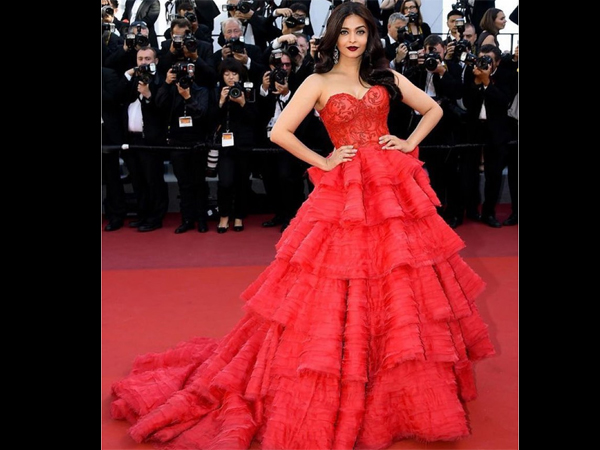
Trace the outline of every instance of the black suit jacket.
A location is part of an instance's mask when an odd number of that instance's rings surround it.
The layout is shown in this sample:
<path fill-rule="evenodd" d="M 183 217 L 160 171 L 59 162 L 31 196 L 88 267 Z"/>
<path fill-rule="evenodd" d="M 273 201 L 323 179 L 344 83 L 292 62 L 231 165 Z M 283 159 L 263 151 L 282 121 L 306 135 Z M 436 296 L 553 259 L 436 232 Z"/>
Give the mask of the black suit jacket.
<path fill-rule="evenodd" d="M 216 119 L 217 125 L 221 125 L 220 133 L 225 132 L 228 125 L 230 131 L 234 133 L 235 146 L 246 150 L 250 150 L 256 146 L 256 135 L 259 130 L 259 108 L 257 103 L 246 101 L 244 108 L 237 103 L 227 100 L 222 107 L 218 107 L 218 103 L 221 96 L 222 86 L 218 86 L 215 90 L 214 94 L 216 99 L 214 116 Z M 255 86 L 254 93 L 256 97 L 257 88 Z"/>
<path fill-rule="evenodd" d="M 490 133 L 490 139 L 497 144 L 504 144 L 512 139 L 512 130 L 507 112 L 510 103 L 514 98 L 517 91 L 517 74 L 513 67 L 508 64 L 501 63 L 496 70 L 490 77 L 491 81 L 486 89 L 482 84 L 475 84 L 471 65 L 465 72 L 465 95 L 463 99 L 470 120 L 477 121 L 483 104 L 485 103 L 486 117 L 485 123 Z"/>
<path fill-rule="evenodd" d="M 115 70 L 107 67 L 102 67 L 102 109 L 101 113 L 103 126 L 102 143 L 106 145 L 119 145 L 126 142 L 126 138 L 124 124 L 122 121 L 123 109 L 123 93 L 118 91 L 124 87 L 120 82 L 122 74 L 118 74 Z"/>
<path fill-rule="evenodd" d="M 269 41 L 279 36 L 281 32 L 272 22 L 271 20 L 264 17 L 257 13 L 255 13 L 247 23 L 243 23 L 242 29 L 243 35 L 245 35 L 248 23 L 251 25 L 255 44 L 263 50 L 269 45 Z M 224 46 L 226 41 L 221 30 L 217 41 L 219 45 Z"/>
<path fill-rule="evenodd" d="M 197 51 L 198 57 L 195 63 L 195 80 L 198 85 L 213 88 L 216 83 L 216 72 L 210 61 L 213 51 L 213 46 L 205 41 L 196 39 L 198 44 Z M 165 78 L 167 73 L 174 63 L 186 60 L 183 53 L 177 54 L 173 54 L 170 50 L 172 39 L 167 39 L 161 43 L 161 48 L 158 55 L 159 59 L 157 70 Z"/>
<path fill-rule="evenodd" d="M 384 42 L 384 49 L 386 57 L 389 61 L 393 61 L 396 56 L 396 50 L 401 42 L 398 41 L 391 43 L 389 34 L 384 34 L 386 35 L 382 38 Z"/>
<path fill-rule="evenodd" d="M 149 100 L 145 100 L 141 101 L 142 108 L 144 139 L 146 145 L 164 146 L 166 143 L 166 125 L 164 116 L 158 108 L 156 103 L 157 93 L 162 84 L 164 84 L 164 79 L 157 73 L 149 84 L 152 95 Z M 128 106 L 140 96 L 137 90 L 139 79 L 134 76 L 130 81 L 122 74 L 118 90 L 123 93 L 123 99 L 124 107 L 122 111 L 122 121 L 126 133 L 128 129 Z"/>
<path fill-rule="evenodd" d="M 160 13 L 160 0 L 143 0 L 136 15 L 136 21 L 144 21 L 147 25 L 149 29 L 149 39 L 150 43 L 153 47 L 158 48 L 158 41 L 156 32 L 154 27 Z M 121 20 L 131 22 L 131 17 L 133 5 L 136 0 L 126 0 L 124 12 Z"/>

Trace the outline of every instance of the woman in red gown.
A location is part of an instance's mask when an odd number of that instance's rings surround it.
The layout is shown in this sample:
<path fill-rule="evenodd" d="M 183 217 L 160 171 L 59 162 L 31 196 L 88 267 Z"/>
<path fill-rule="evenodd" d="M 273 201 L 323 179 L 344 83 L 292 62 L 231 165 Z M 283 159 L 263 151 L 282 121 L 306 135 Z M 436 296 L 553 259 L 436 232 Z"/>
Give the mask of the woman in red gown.
<path fill-rule="evenodd" d="M 135 360 L 131 374 L 113 385 L 112 417 L 131 421 L 130 435 L 138 442 L 150 441 L 165 449 L 248 449 L 254 440 L 262 449 L 384 449 L 395 441 L 408 438 L 429 441 L 458 439 L 470 435 L 465 403 L 476 397 L 472 363 L 495 353 L 474 301 L 485 285 L 458 254 L 465 244 L 435 211 L 439 202 L 417 157 L 418 145 L 441 118 L 440 106 L 398 73 L 388 69 L 372 15 L 360 2 L 345 2 L 332 11 L 319 47 L 320 56 L 314 74 L 307 78 L 277 120 L 270 139 L 312 166 L 308 171 L 315 187 L 279 240 L 275 259 L 242 294 L 246 314 L 223 339 L 194 338 L 166 352 L 143 355 Z M 334 142 L 334 150 L 326 159 L 304 146 L 293 134 L 299 123 L 315 107 Z M 389 134 L 387 123 L 390 97 L 396 95 L 424 117 L 406 141 Z"/>

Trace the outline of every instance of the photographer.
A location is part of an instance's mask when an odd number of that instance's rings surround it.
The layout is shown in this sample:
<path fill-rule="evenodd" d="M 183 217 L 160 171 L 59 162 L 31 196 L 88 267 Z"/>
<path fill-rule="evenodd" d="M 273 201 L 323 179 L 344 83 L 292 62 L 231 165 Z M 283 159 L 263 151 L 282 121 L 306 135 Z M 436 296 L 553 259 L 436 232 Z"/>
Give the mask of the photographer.
<path fill-rule="evenodd" d="M 198 16 L 192 3 L 186 0 L 178 3 L 176 6 L 176 14 L 172 15 L 169 20 L 172 20 L 176 18 L 185 18 L 189 20 L 191 24 L 192 34 L 198 39 L 207 42 L 212 45 L 213 44 L 212 31 L 212 26 L 210 29 L 207 25 L 199 23 Z M 164 33 L 164 39 L 171 39 L 171 30 L 169 27 Z"/>
<path fill-rule="evenodd" d="M 123 14 L 120 20 L 126 23 L 143 21 L 149 27 L 149 42 L 151 46 L 158 48 L 158 41 L 155 29 L 155 24 L 159 16 L 161 7 L 159 0 L 143 0 L 139 1 L 135 0 L 126 0 Z"/>
<path fill-rule="evenodd" d="M 451 102 L 463 96 L 463 89 L 461 75 L 461 67 L 455 62 L 445 58 L 445 49 L 442 38 L 438 35 L 432 33 L 424 41 L 424 49 L 418 52 L 418 64 L 414 67 L 406 69 L 405 75 L 413 84 L 423 90 L 442 107 L 444 114 L 442 118 L 428 136 L 422 142 L 422 146 L 431 148 L 420 148 L 419 157 L 424 163 L 430 178 L 431 185 L 443 206 L 437 211 L 449 222 L 450 218 L 445 214 L 448 198 L 449 179 L 456 164 L 457 153 L 447 146 L 455 145 Z M 413 131 L 421 119 L 420 115 L 413 111 L 409 128 L 409 134 Z"/>
<path fill-rule="evenodd" d="M 205 174 L 207 165 L 207 148 L 198 148 L 198 144 L 206 144 L 214 127 L 210 113 L 215 104 L 210 102 L 214 97 L 212 90 L 195 82 L 195 63 L 186 61 L 176 61 L 168 71 L 165 82 L 158 91 L 156 101 L 158 107 L 166 118 L 168 146 L 184 148 L 171 149 L 170 159 L 179 189 L 180 207 L 182 223 L 175 231 L 176 235 L 194 228 L 197 221 L 199 232 L 208 232 L 207 218 L 209 189 Z"/>
<path fill-rule="evenodd" d="M 258 107 L 255 100 L 256 93 L 254 86 L 250 87 L 247 70 L 239 61 L 233 58 L 224 58 L 218 69 L 219 79 L 219 85 L 216 89 L 218 104 L 216 115 L 218 129 L 217 142 L 221 144 L 217 169 L 218 170 L 217 201 L 220 218 L 217 228 L 217 233 L 224 233 L 228 230 L 230 217 L 234 217 L 233 231 L 244 231 L 243 219 L 247 217 L 249 209 L 250 175 L 250 166 L 252 151 L 256 144 L 255 131 L 258 127 Z"/>
<path fill-rule="evenodd" d="M 312 27 L 311 19 L 310 18 L 311 0 L 281 0 L 279 5 L 279 9 L 283 9 L 286 13 L 283 20 L 288 17 L 293 16 L 294 11 L 299 10 L 296 8 L 299 4 L 305 6 L 306 10 L 306 16 L 308 19 L 300 31 L 304 34 L 310 38 L 310 37 L 314 35 L 314 31 Z"/>
<path fill-rule="evenodd" d="M 102 182 L 105 187 L 105 195 L 103 199 L 104 215 L 108 222 L 105 227 L 105 231 L 116 231 L 122 227 L 128 210 L 123 182 L 121 178 L 121 169 L 120 165 L 121 149 L 102 153 L 101 163 L 102 171 Z M 124 124 L 122 120 L 123 112 L 122 96 L 118 91 L 121 75 L 112 69 L 102 66 L 102 97 L 101 110 L 102 128 L 101 135 L 102 145 L 116 145 L 120 146 L 126 141 Z"/>
<path fill-rule="evenodd" d="M 129 25 L 128 23 L 123 22 L 116 17 L 119 15 L 119 0 L 101 0 L 102 16 L 102 21 L 106 23 L 110 23 L 114 24 L 115 28 L 114 33 L 118 36 L 123 37 Z"/>
<path fill-rule="evenodd" d="M 407 59 L 409 52 L 418 57 L 416 49 L 419 45 L 418 41 L 413 40 L 411 35 L 406 27 L 408 20 L 402 13 L 394 12 L 388 16 L 387 27 L 387 33 L 383 39 L 385 53 L 391 68 L 403 74 L 406 66 L 409 62 Z M 395 98 L 390 100 L 390 110 L 388 116 L 388 125 L 390 133 L 401 138 L 408 138 L 408 129 L 412 113 L 412 109 L 402 102 L 400 98 Z"/>
<path fill-rule="evenodd" d="M 139 49 L 150 45 L 149 40 L 149 30 L 147 26 L 144 22 L 133 22 L 127 29 L 125 35 L 120 40 L 122 45 L 109 54 L 104 62 L 104 66 L 112 68 L 121 74 L 132 67 L 136 66 L 137 57 L 137 53 Z"/>
<path fill-rule="evenodd" d="M 162 151 L 151 148 L 135 148 L 135 146 L 164 146 L 166 130 L 163 117 L 157 107 L 156 101 L 157 93 L 164 81 L 156 71 L 157 57 L 155 48 L 148 46 L 138 49 L 136 57 L 136 65 L 126 71 L 121 83 L 125 85 L 123 89 L 125 93 L 124 124 L 127 130 L 127 142 L 132 148 L 121 153 L 130 174 L 133 188 L 137 203 L 137 220 L 130 222 L 129 226 L 136 228 L 141 232 L 152 231 L 162 227 L 162 221 L 168 209 L 168 188 L 164 178 L 164 164 L 165 156 Z"/>
<path fill-rule="evenodd" d="M 401 73 L 403 73 L 405 59 L 408 54 L 410 42 L 404 41 L 404 34 L 405 28 L 408 23 L 408 19 L 401 13 L 393 13 L 388 17 L 387 28 L 387 33 L 383 39 L 384 46 L 386 57 L 390 62 L 390 67 Z"/>
<path fill-rule="evenodd" d="M 480 187 L 480 172 L 479 168 L 482 158 L 482 149 L 478 138 L 473 132 L 463 97 L 447 101 L 446 108 L 449 113 L 455 146 L 453 150 L 456 155 L 453 159 L 456 163 L 455 169 L 451 174 L 448 181 L 448 193 L 445 214 L 448 223 L 453 229 L 462 224 L 465 217 L 471 220 L 479 221 L 481 217 L 478 210 L 481 202 Z M 465 73 L 472 69 L 472 65 L 476 59 L 476 55 L 472 53 L 476 40 L 475 27 L 470 23 L 466 23 L 461 10 L 454 10 L 447 14 L 449 34 L 446 40 L 446 60 L 456 62 L 462 69 L 461 78 L 464 86 Z"/>
<path fill-rule="evenodd" d="M 194 14 L 195 14 L 200 28 L 206 27 L 210 35 L 214 27 L 214 19 L 221 13 L 214 0 L 168 0 L 165 3 L 165 9 L 168 13 L 173 10 L 178 11 L 180 10 L 183 3 L 188 3 L 192 5 Z M 174 6 L 171 6 L 173 2 L 174 1 Z M 211 42 L 212 40 L 212 36 L 210 36 Z"/>
<path fill-rule="evenodd" d="M 176 62 L 190 62 L 195 64 L 195 75 L 196 83 L 211 89 L 216 85 L 216 70 L 208 63 L 213 52 L 212 45 L 204 41 L 199 40 L 192 35 L 192 26 L 188 19 L 184 18 L 176 18 L 171 21 L 170 28 L 172 37 L 162 42 L 159 54 L 160 60 L 159 59 L 158 70 L 165 78 L 168 71 Z"/>
<path fill-rule="evenodd" d="M 281 225 L 281 232 L 286 228 L 304 199 L 304 180 L 303 175 L 306 168 L 303 162 L 286 151 L 260 153 L 258 157 L 258 167 L 262 177 L 267 198 L 274 213 L 274 218 L 262 223 L 262 227 L 273 227 Z M 263 130 L 257 137 L 259 146 L 267 148 L 277 147 L 270 141 L 270 132 L 280 114 L 293 95 L 292 86 L 299 86 L 294 80 L 296 67 L 293 58 L 285 51 L 277 50 L 270 56 L 269 63 L 271 70 L 264 74 L 257 99 L 259 106 L 261 118 L 261 125 L 258 129 Z"/>
<path fill-rule="evenodd" d="M 448 30 L 446 38 L 444 41 L 445 45 L 447 45 L 453 41 L 458 41 L 463 39 L 462 34 L 464 33 L 464 29 L 466 21 L 464 17 L 464 13 L 457 9 L 452 9 L 447 15 L 447 24 Z M 457 26 L 457 20 L 459 25 Z"/>
<path fill-rule="evenodd" d="M 465 92 L 464 103 L 467 108 L 471 125 L 478 141 L 484 143 L 483 154 L 485 162 L 484 169 L 485 180 L 484 191 L 484 200 L 481 211 L 481 220 L 490 227 L 499 228 L 503 225 L 517 225 L 518 218 L 518 147 L 509 143 L 517 137 L 515 127 L 508 115 L 507 110 L 518 89 L 518 79 L 515 67 L 502 61 L 500 49 L 493 44 L 485 44 L 479 51 L 476 60 L 465 73 Z M 511 198 L 512 213 L 502 224 L 496 217 L 495 211 L 500 195 L 502 183 L 502 173 L 505 167 L 508 167 L 507 179 Z"/>
<path fill-rule="evenodd" d="M 116 11 L 111 5 L 107 4 L 102 6 L 101 11 L 102 41 L 102 60 L 103 66 L 107 57 L 118 49 L 122 44 L 122 38 L 120 37 L 119 28 L 114 16 Z"/>
<path fill-rule="evenodd" d="M 273 25 L 271 20 L 256 12 L 259 5 L 257 1 L 253 0 L 229 0 L 221 7 L 227 12 L 229 17 L 238 19 L 241 23 L 242 36 L 245 43 L 256 45 L 264 52 L 268 44 L 269 40 L 276 36 L 277 28 Z M 221 33 L 218 38 L 218 42 L 222 47 L 225 43 L 225 36 Z"/>
<path fill-rule="evenodd" d="M 209 62 L 216 71 L 223 60 L 230 58 L 238 60 L 248 71 L 250 80 L 257 86 L 261 83 L 263 75 L 268 66 L 262 62 L 262 51 L 257 45 L 249 44 L 243 41 L 242 32 L 242 24 L 240 20 L 233 17 L 228 17 L 221 22 L 221 34 L 224 38 L 224 43 L 221 49 L 214 52 L 211 57 Z"/>
<path fill-rule="evenodd" d="M 394 12 L 399 12 L 408 18 L 408 30 L 414 39 L 419 41 L 423 46 L 424 39 L 431 35 L 431 28 L 423 19 L 420 9 L 420 2 L 413 0 L 404 0 L 401 2 L 397 2 L 394 8 Z M 418 50 L 419 48 L 414 49 Z"/>
<path fill-rule="evenodd" d="M 269 44 L 263 55 L 264 60 L 268 61 L 273 50 L 285 50 L 287 46 L 296 45 L 296 36 L 294 33 L 302 32 L 306 24 L 311 22 L 308 18 L 308 9 L 304 4 L 295 2 L 291 6 L 290 4 L 291 14 L 282 20 L 281 29 L 276 28 L 276 37 Z"/>

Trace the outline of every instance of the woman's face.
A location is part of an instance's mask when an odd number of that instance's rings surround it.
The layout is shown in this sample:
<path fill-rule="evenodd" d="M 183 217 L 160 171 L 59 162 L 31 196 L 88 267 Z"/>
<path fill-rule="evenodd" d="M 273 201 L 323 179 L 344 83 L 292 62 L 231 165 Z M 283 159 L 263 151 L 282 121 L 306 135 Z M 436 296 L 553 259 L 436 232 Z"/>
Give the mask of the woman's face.
<path fill-rule="evenodd" d="M 494 23 L 497 29 L 500 30 L 504 29 L 507 21 L 506 17 L 504 13 L 505 12 L 500 11 L 497 15 L 495 20 Z"/>
<path fill-rule="evenodd" d="M 226 70 L 223 74 L 223 79 L 224 83 L 228 86 L 233 86 L 235 82 L 239 82 L 240 78 L 238 73 L 233 71 Z"/>
<path fill-rule="evenodd" d="M 406 15 L 410 13 L 418 13 L 418 7 L 415 1 L 406 1 L 403 6 L 403 10 L 401 12 L 405 15 Z"/>
<path fill-rule="evenodd" d="M 356 58 L 361 56 L 366 51 L 368 40 L 368 28 L 364 19 L 357 15 L 350 15 L 344 20 L 337 42 L 337 46 L 341 55 L 350 58 Z"/>

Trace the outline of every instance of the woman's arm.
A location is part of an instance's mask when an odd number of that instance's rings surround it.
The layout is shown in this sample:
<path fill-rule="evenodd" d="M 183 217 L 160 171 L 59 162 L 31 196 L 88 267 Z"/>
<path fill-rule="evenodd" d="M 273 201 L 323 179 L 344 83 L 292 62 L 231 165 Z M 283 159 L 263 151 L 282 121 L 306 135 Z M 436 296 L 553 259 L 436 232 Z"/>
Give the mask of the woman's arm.
<path fill-rule="evenodd" d="M 443 113 L 442 108 L 430 96 L 410 82 L 406 77 L 393 70 L 396 82 L 403 96 L 402 102 L 421 114 L 422 118 L 415 129 L 406 140 L 394 139 L 389 136 L 382 136 L 379 141 L 385 144 L 382 148 L 387 149 L 397 149 L 407 153 L 413 151 L 425 138 L 437 124 L 442 117 Z"/>
<path fill-rule="evenodd" d="M 328 171 L 348 160 L 346 155 L 351 153 L 352 146 L 345 146 L 334 151 L 335 157 L 326 158 L 313 151 L 300 141 L 294 134 L 297 128 L 307 115 L 312 113 L 321 95 L 323 83 L 321 75 L 311 73 L 299 87 L 281 113 L 271 131 L 270 138 L 272 142 L 280 146 L 298 158 L 312 166 Z"/>

